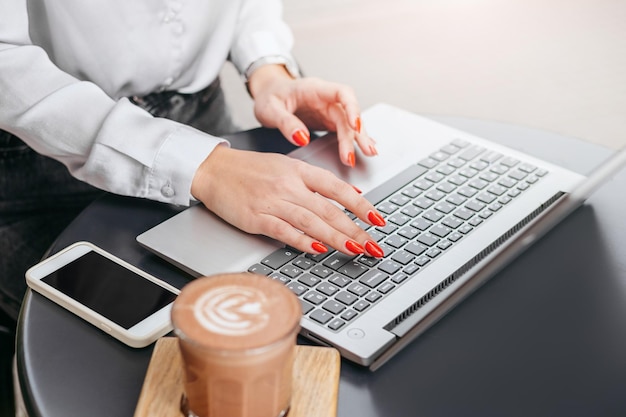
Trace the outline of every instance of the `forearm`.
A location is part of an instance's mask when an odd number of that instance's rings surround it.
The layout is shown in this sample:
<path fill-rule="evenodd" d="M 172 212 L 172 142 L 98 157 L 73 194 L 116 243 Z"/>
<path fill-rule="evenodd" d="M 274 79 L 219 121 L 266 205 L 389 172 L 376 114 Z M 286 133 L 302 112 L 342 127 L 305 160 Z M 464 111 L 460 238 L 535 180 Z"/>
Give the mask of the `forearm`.
<path fill-rule="evenodd" d="M 31 45 L 17 46 L 0 43 L 0 89 L 3 93 L 0 102 L 0 128 L 14 133 L 39 153 L 63 162 L 74 176 L 95 186 L 115 193 L 153 199 L 178 204 L 189 204 L 191 181 L 197 167 L 220 140 L 174 122 L 154 118 L 125 99 L 114 101 L 92 83 L 79 81 L 57 68 L 40 48 Z"/>

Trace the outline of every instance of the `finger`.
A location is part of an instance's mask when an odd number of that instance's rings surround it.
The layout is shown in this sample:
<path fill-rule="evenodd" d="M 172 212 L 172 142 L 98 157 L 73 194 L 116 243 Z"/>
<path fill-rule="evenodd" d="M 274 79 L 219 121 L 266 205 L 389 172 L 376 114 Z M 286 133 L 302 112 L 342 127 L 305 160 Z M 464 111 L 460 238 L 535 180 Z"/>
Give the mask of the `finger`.
<path fill-rule="evenodd" d="M 331 105 L 328 109 L 329 115 L 328 115 L 334 124 L 337 135 L 340 160 L 347 166 L 354 167 L 356 163 L 356 157 L 354 145 L 356 132 L 348 125 L 344 109 L 338 105 Z"/>
<path fill-rule="evenodd" d="M 362 220 L 372 225 L 379 226 L 384 226 L 385 224 L 383 217 L 370 202 L 366 199 L 351 185 L 341 180 L 329 171 L 317 167 L 313 167 L 314 169 L 304 171 L 303 178 L 305 185 L 322 196 L 337 202 Z"/>
<path fill-rule="evenodd" d="M 365 253 L 369 256 L 382 257 L 382 250 L 370 236 L 363 229 L 358 226 L 340 209 L 323 198 L 316 198 L 317 202 L 310 204 L 305 208 L 297 204 L 286 204 L 276 210 L 273 214 L 287 224 L 291 225 L 295 230 L 299 231 L 300 235 L 296 235 L 291 231 L 282 229 L 282 223 L 274 222 L 274 226 L 280 226 L 281 230 L 274 230 L 268 231 L 286 243 L 309 253 L 324 253 L 319 250 L 326 248 L 326 244 L 345 254 L 353 256 Z"/>
<path fill-rule="evenodd" d="M 370 156 L 374 156 L 378 155 L 378 151 L 376 147 L 376 143 L 374 139 L 369 136 L 363 129 L 360 133 L 355 134 L 355 138 L 358 146 L 365 155 Z"/>
<path fill-rule="evenodd" d="M 310 141 L 310 132 L 304 123 L 284 106 L 279 100 L 273 100 L 268 104 L 268 108 L 265 114 L 270 114 L 272 115 L 271 119 L 264 118 L 264 126 L 272 128 L 278 128 L 285 138 L 295 145 L 300 147 L 308 145 Z"/>
<path fill-rule="evenodd" d="M 273 238 L 303 252 L 314 254 L 320 254 L 328 252 L 329 249 L 327 245 L 316 239 L 300 231 L 287 221 L 275 216 L 268 215 L 265 221 L 266 232 L 260 232 L 265 235 Z"/>
<path fill-rule="evenodd" d="M 319 81 L 319 84 L 315 86 L 317 96 L 322 100 L 328 103 L 339 103 L 344 111 L 347 122 L 351 129 L 357 132 L 361 130 L 360 106 L 353 89 L 348 86 L 340 84 Z"/>

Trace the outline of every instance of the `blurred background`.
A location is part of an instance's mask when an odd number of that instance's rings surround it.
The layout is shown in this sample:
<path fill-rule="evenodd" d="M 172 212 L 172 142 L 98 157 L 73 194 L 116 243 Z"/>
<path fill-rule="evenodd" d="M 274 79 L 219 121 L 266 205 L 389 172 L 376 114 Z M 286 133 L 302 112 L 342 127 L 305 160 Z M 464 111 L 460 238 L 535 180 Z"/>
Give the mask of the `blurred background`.
<path fill-rule="evenodd" d="M 284 14 L 294 33 L 295 41 L 294 53 L 306 74 L 352 85 L 364 109 L 378 102 L 386 102 L 423 115 L 454 116 L 496 121 L 548 131 L 614 148 L 626 144 L 626 0 L 284 0 Z M 227 99 L 233 105 L 235 119 L 244 129 L 258 126 L 252 112 L 251 102 L 238 75 L 228 65 L 223 72 Z"/>

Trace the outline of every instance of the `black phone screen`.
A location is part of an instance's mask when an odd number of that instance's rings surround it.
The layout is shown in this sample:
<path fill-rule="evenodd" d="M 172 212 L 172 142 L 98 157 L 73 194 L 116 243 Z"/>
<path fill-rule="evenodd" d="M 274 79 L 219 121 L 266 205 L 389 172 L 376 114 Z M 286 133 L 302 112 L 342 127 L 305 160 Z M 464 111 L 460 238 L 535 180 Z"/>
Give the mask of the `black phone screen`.
<path fill-rule="evenodd" d="M 129 270 L 96 252 L 91 251 L 43 278 L 44 282 L 121 326 L 128 329 L 172 302 L 177 297 L 174 293 Z"/>

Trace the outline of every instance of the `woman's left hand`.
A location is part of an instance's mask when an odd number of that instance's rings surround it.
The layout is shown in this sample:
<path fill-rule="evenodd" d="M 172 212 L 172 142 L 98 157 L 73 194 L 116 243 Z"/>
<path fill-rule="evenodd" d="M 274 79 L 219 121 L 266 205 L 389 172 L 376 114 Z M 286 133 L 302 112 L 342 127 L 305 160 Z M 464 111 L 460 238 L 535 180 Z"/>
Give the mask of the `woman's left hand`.
<path fill-rule="evenodd" d="M 255 71 L 251 76 L 248 84 L 249 90 L 254 100 L 254 110 L 256 118 L 265 127 L 278 128 L 289 141 L 298 146 L 306 146 L 310 140 L 310 129 L 336 132 L 339 146 L 339 157 L 343 164 L 354 167 L 356 163 L 355 152 L 355 143 L 364 155 L 371 156 L 377 155 L 374 139 L 369 136 L 361 124 L 360 109 L 354 91 L 346 85 L 326 81 L 316 78 L 305 78 L 293 79 L 282 65 L 266 65 Z"/>

